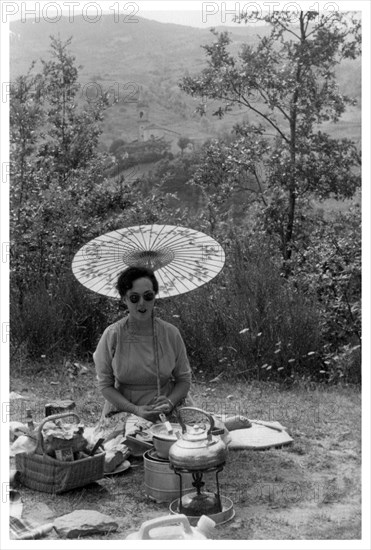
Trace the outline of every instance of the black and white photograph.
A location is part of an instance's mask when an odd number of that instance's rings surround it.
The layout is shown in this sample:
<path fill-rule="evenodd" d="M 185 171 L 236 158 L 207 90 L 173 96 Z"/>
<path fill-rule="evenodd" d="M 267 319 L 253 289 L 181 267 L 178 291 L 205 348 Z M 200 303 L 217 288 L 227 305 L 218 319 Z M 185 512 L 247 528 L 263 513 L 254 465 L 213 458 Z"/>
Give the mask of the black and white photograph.
<path fill-rule="evenodd" d="M 370 288 L 370 2 L 114 1 L 1 1 L 1 440 L 1 549 L 51 548 L 172 548 L 176 539 L 182 548 L 321 549 L 370 549 L 370 518 Z"/>

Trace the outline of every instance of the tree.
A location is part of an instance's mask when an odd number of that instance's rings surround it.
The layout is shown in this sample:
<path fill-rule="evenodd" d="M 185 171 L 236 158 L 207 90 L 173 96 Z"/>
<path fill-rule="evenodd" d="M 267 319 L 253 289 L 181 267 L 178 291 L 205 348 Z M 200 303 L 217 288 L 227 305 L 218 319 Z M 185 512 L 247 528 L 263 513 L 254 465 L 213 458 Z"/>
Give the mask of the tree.
<path fill-rule="evenodd" d="M 113 141 L 109 149 L 109 152 L 113 154 L 115 154 L 117 150 L 118 149 L 124 146 L 125 146 L 126 141 L 120 138 Z"/>
<path fill-rule="evenodd" d="M 100 234 L 123 226 L 157 220 L 158 212 L 164 210 L 163 200 L 154 189 L 151 197 L 142 197 L 140 183 L 116 182 L 106 177 L 107 170 L 112 164 L 112 157 L 98 151 L 98 144 L 103 113 L 107 105 L 104 97 L 98 98 L 93 102 L 79 101 L 78 72 L 69 49 L 70 41 L 63 43 L 57 39 L 51 38 L 51 60 L 43 62 L 42 72 L 34 75 L 34 64 L 27 74 L 16 79 L 11 87 L 10 118 L 11 160 L 10 214 L 11 262 L 10 266 L 11 294 L 12 344 L 27 342 L 29 352 L 42 354 L 50 346 L 55 349 L 56 341 L 70 350 L 75 336 L 88 326 L 94 326 L 95 320 L 102 317 L 102 307 L 97 298 L 89 300 L 79 290 L 79 284 L 71 276 L 71 259 L 80 246 Z"/>
<path fill-rule="evenodd" d="M 265 230 L 276 236 L 283 260 L 285 273 L 289 273 L 292 254 L 301 235 L 305 209 L 309 198 L 314 195 L 321 199 L 331 196 L 340 197 L 351 197 L 360 185 L 359 153 L 354 143 L 348 139 L 337 140 L 320 130 L 321 122 L 337 122 L 347 107 L 355 102 L 337 89 L 334 68 L 344 59 L 355 59 L 360 53 L 360 22 L 347 15 L 336 12 L 325 14 L 310 11 L 300 13 L 298 26 L 291 24 L 291 13 L 277 12 L 263 18 L 271 27 L 270 33 L 261 39 L 256 47 L 244 43 L 237 57 L 228 52 L 231 41 L 228 33 L 212 31 L 217 40 L 213 44 L 205 46 L 208 66 L 199 75 L 183 77 L 180 87 L 192 96 L 222 101 L 215 114 L 221 117 L 234 106 L 243 106 L 255 117 L 255 121 L 236 126 L 236 141 L 225 155 L 230 171 L 223 166 L 228 175 L 224 182 L 224 193 L 229 186 L 229 193 L 233 193 L 236 187 L 244 186 L 249 202 L 252 196 L 259 196 L 265 221 Z M 197 183 L 208 187 L 209 177 L 206 171 L 199 170 Z M 251 17 L 259 19 L 259 15 L 244 13 L 239 20 L 248 22 Z M 251 189 L 251 179 L 256 182 Z"/>
<path fill-rule="evenodd" d="M 183 157 L 183 153 L 186 148 L 191 141 L 189 138 L 185 137 L 180 137 L 177 143 L 178 146 L 181 150 L 181 154 Z"/>
<path fill-rule="evenodd" d="M 293 275 L 299 282 L 306 294 L 316 296 L 319 302 L 322 315 L 322 332 L 325 336 L 328 344 L 333 348 L 334 344 L 343 346 L 350 342 L 354 345 L 360 346 L 361 342 L 361 233 L 361 211 L 360 204 L 356 202 L 340 212 L 332 214 L 330 219 L 317 215 L 309 243 L 305 252 L 296 256 L 296 260 L 293 266 Z"/>
<path fill-rule="evenodd" d="M 10 137 L 11 149 L 10 154 L 11 164 L 10 211 L 11 263 L 12 280 L 17 290 L 17 299 L 19 307 L 23 305 L 24 294 L 27 289 L 26 274 L 27 267 L 25 261 L 27 252 L 30 248 L 28 240 L 30 233 L 33 219 L 37 214 L 40 184 L 38 172 L 29 160 L 36 155 L 38 135 L 35 129 L 42 125 L 44 117 L 41 103 L 34 102 L 34 96 L 36 80 L 32 74 L 33 64 L 26 75 L 18 78 L 11 87 L 10 122 Z M 33 264 L 27 269 L 34 268 Z"/>
<path fill-rule="evenodd" d="M 10 120 L 11 154 L 11 223 L 12 255 L 11 272 L 18 291 L 18 299 L 21 307 L 25 291 L 33 285 L 42 283 L 48 288 L 54 279 L 58 279 L 60 273 L 86 228 L 102 207 L 101 188 L 106 157 L 97 153 L 97 147 L 100 131 L 97 123 L 101 119 L 105 102 L 100 100 L 93 105 L 78 105 L 77 96 L 79 88 L 77 80 L 78 74 L 74 64 L 74 57 L 68 52 L 69 40 L 64 44 L 58 39 L 51 38 L 51 61 L 43 62 L 43 71 L 39 74 L 33 74 L 33 64 L 26 76 L 17 78 L 11 88 Z M 112 199 L 112 192 L 104 195 L 107 207 Z"/>

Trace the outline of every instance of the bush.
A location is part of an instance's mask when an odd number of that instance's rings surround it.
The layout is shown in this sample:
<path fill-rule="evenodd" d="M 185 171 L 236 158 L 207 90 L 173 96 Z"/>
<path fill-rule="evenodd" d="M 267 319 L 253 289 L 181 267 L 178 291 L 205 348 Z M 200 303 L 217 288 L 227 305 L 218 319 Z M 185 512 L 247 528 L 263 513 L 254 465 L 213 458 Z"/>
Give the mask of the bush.
<path fill-rule="evenodd" d="M 109 148 L 109 152 L 113 154 L 115 154 L 117 150 L 125 145 L 125 141 L 122 139 L 118 139 L 114 140 Z"/>
<path fill-rule="evenodd" d="M 61 278 L 51 296 L 42 283 L 34 287 L 25 295 L 22 308 L 18 303 L 14 295 L 11 300 L 11 358 L 16 358 L 19 351 L 22 350 L 22 355 L 35 360 L 46 354 L 47 358 L 62 356 L 90 358 L 96 346 L 97 339 L 106 327 L 115 309 L 107 298 L 86 290 L 76 281 L 71 273 L 66 273 Z"/>
<path fill-rule="evenodd" d="M 191 293 L 164 302 L 160 310 L 168 319 L 178 325 L 184 337 L 193 368 L 214 376 L 222 372 L 228 377 L 235 378 L 241 374 L 248 379 L 257 378 L 262 380 L 293 378 L 303 374 L 313 377 L 320 377 L 321 364 L 318 359 L 321 347 L 319 328 L 319 314 L 315 303 L 310 302 L 281 276 L 271 257 L 261 248 L 248 247 L 237 241 L 228 251 L 228 262 L 223 271 L 215 280 Z"/>

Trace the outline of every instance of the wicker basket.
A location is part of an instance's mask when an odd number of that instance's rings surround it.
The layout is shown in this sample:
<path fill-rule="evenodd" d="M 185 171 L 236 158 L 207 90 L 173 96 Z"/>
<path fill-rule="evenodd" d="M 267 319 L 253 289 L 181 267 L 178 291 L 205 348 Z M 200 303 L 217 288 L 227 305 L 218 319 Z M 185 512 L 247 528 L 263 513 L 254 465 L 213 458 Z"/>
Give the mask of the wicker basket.
<path fill-rule="evenodd" d="M 38 447 L 35 453 L 19 453 L 15 455 L 16 468 L 19 473 L 19 479 L 22 484 L 29 488 L 44 492 L 53 493 L 57 494 L 81 487 L 98 480 L 102 478 L 104 474 L 105 452 L 99 452 L 95 455 L 72 461 L 60 461 L 44 453 L 42 428 L 45 423 L 55 419 L 73 415 L 78 416 L 73 413 L 65 413 L 47 417 L 39 426 L 37 432 Z M 36 454 L 41 448 L 42 454 Z"/>

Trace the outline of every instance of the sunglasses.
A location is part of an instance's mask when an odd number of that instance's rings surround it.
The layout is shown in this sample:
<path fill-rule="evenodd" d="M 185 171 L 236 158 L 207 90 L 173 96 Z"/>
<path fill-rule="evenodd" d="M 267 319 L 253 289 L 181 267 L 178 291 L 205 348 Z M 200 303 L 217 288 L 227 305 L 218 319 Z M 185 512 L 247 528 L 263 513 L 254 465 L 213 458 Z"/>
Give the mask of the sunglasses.
<path fill-rule="evenodd" d="M 144 300 L 148 302 L 153 301 L 155 297 L 155 293 L 150 291 L 149 291 L 147 292 L 146 292 L 142 295 Z M 131 303 L 138 303 L 140 299 L 141 295 L 134 293 L 127 298 L 129 299 Z"/>

